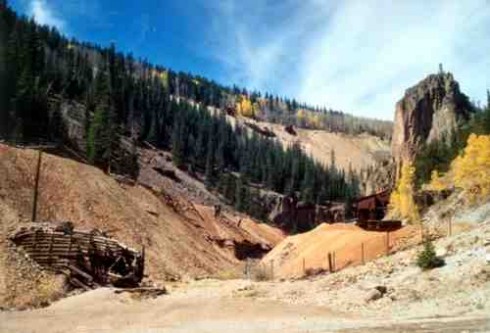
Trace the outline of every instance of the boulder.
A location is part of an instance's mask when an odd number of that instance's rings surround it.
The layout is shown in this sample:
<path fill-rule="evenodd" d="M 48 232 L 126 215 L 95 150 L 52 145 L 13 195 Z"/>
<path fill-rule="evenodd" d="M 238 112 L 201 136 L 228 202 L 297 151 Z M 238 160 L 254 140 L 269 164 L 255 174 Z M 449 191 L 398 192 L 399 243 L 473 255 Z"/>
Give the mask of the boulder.
<path fill-rule="evenodd" d="M 376 289 L 372 289 L 368 291 L 364 299 L 366 303 L 367 303 L 378 300 L 379 299 L 383 297 L 383 293 Z"/>
<path fill-rule="evenodd" d="M 387 287 L 385 286 L 376 286 L 375 289 L 379 291 L 382 295 L 386 294 L 387 290 Z"/>

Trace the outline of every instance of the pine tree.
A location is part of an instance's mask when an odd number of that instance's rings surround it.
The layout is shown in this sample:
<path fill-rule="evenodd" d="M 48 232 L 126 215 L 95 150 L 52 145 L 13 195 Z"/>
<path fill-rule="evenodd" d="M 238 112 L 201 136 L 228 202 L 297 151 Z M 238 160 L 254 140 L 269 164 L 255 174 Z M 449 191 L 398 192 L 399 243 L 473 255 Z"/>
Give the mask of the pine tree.
<path fill-rule="evenodd" d="M 242 211 L 244 210 L 246 206 L 245 201 L 245 194 L 244 183 L 242 179 L 242 177 L 239 177 L 236 183 L 235 190 L 235 207 L 238 211 Z"/>
<path fill-rule="evenodd" d="M 173 126 L 172 143 L 172 155 L 174 164 L 179 168 L 183 166 L 185 162 L 184 141 L 185 140 L 184 133 L 184 122 L 185 120 L 181 118 L 180 114 L 175 118 L 175 122 Z"/>
<path fill-rule="evenodd" d="M 6 6 L 6 2 L 2 1 L 0 4 L 0 137 L 7 137 L 8 135 L 9 122 L 8 101 L 9 97 L 7 95 L 8 92 L 7 87 L 8 84 L 7 79 L 7 39 L 8 28 L 5 15 Z"/>
<path fill-rule="evenodd" d="M 207 155 L 206 160 L 205 177 L 206 186 L 211 187 L 215 184 L 214 155 L 214 149 L 215 144 L 214 139 L 211 134 L 209 141 L 208 140 Z"/>
<path fill-rule="evenodd" d="M 315 196 L 314 189 L 315 183 L 314 170 L 312 164 L 312 162 L 309 162 L 306 167 L 303 180 L 302 179 L 301 190 L 301 199 L 307 203 L 315 203 Z"/>
<path fill-rule="evenodd" d="M 93 117 L 90 124 L 87 139 L 87 155 L 90 162 L 103 167 L 110 167 L 111 154 L 114 150 L 118 140 L 116 136 L 116 130 L 114 126 L 114 112 L 111 101 L 110 93 L 111 89 L 108 74 L 103 72 L 98 75 L 97 80 L 96 87 L 97 103 Z"/>

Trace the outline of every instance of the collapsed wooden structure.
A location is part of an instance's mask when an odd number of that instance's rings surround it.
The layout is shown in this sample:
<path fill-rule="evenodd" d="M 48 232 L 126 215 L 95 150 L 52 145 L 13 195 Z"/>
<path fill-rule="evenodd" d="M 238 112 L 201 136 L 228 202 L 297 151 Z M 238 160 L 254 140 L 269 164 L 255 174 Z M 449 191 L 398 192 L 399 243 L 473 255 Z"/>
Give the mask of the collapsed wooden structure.
<path fill-rule="evenodd" d="M 391 191 L 387 189 L 374 194 L 356 199 L 353 205 L 354 214 L 357 221 L 357 225 L 365 230 L 386 231 L 393 231 L 402 227 L 402 222 L 398 220 L 384 220 L 388 208 Z"/>
<path fill-rule="evenodd" d="M 137 287 L 142 280 L 144 272 L 144 249 L 140 252 L 134 250 L 107 236 L 97 229 L 89 231 L 76 230 L 71 222 L 56 223 L 33 223 L 19 228 L 10 236 L 10 240 L 17 246 L 22 248 L 32 259 L 45 269 L 65 274 L 70 284 L 76 287 L 90 289 L 104 285 L 112 285 L 118 287 Z"/>
<path fill-rule="evenodd" d="M 354 203 L 354 210 L 356 217 L 358 221 L 363 222 L 371 220 L 381 220 L 385 217 L 390 197 L 390 190 L 386 190 L 367 196 L 361 197 L 356 199 Z"/>

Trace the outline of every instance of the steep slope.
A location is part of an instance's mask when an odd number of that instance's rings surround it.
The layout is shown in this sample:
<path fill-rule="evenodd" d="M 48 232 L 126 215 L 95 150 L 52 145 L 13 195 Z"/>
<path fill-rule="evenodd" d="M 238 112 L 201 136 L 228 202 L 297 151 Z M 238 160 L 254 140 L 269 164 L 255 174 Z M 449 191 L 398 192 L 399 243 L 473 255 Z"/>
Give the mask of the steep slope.
<path fill-rule="evenodd" d="M 105 231 L 136 249 L 145 245 L 148 257 L 148 273 L 154 278 L 212 275 L 225 270 L 237 269 L 240 264 L 236 253 L 241 244 L 255 244 L 269 249 L 283 237 L 281 232 L 273 228 L 255 223 L 244 216 L 240 217 L 231 212 L 215 218 L 212 206 L 196 206 L 184 198 L 166 194 L 166 189 L 156 186 L 152 189 L 139 185 L 129 185 L 120 183 L 96 168 L 70 160 L 47 154 L 43 154 L 41 170 L 38 215 L 38 221 L 72 221 L 78 228 L 98 228 Z M 19 220 L 27 220 L 30 216 L 32 204 L 32 194 L 37 153 L 35 150 L 17 149 L 0 145 L 0 200 L 19 216 Z M 241 217 L 242 223 L 237 223 Z"/>
<path fill-rule="evenodd" d="M 335 162 L 338 167 L 347 171 L 351 166 L 353 170 L 359 170 L 375 164 L 377 162 L 390 156 L 389 146 L 389 142 L 378 137 L 367 134 L 353 135 L 341 133 L 331 132 L 321 130 L 295 129 L 297 135 L 295 136 L 288 133 L 282 125 L 272 124 L 265 123 L 264 125 L 270 127 L 277 136 L 278 139 L 286 146 L 290 145 L 294 143 L 299 143 L 306 153 L 310 155 L 319 162 L 328 165 L 331 163 L 332 150 L 335 156 Z"/>
<path fill-rule="evenodd" d="M 377 136 L 371 135 L 367 133 L 357 134 L 350 134 L 320 130 L 300 128 L 292 128 L 293 133 L 287 130 L 287 126 L 263 121 L 258 121 L 241 116 L 229 116 L 228 114 L 227 119 L 233 126 L 248 124 L 245 128 L 263 135 L 265 133 L 272 138 L 281 142 L 284 147 L 288 147 L 294 144 L 299 144 L 305 152 L 319 162 L 325 165 L 331 165 L 332 153 L 334 153 L 336 166 L 346 171 L 350 168 L 357 171 L 374 165 L 379 162 L 386 161 L 391 157 L 390 142 Z M 210 108 L 211 112 L 215 115 L 222 111 L 215 108 Z"/>

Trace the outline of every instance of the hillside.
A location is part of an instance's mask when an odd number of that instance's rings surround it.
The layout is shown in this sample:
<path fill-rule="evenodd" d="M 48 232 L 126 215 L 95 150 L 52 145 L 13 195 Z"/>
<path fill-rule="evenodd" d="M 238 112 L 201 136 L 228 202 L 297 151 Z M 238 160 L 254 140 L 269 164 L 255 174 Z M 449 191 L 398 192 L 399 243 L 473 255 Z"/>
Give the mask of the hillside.
<path fill-rule="evenodd" d="M 360 193 L 360 181 L 352 171 L 364 170 L 386 156 L 392 123 L 354 116 L 326 108 L 312 107 L 297 101 L 235 87 L 229 88 L 202 77 L 175 71 L 119 52 L 114 45 L 103 47 L 74 39 L 69 40 L 56 30 L 19 16 L 3 2 L 0 6 L 0 24 L 7 32 L 0 35 L 0 42 L 8 47 L 0 49 L 0 75 L 13 83 L 5 87 L 0 107 L 0 139 L 13 143 L 20 142 L 35 144 L 48 142 L 75 153 L 70 155 L 108 172 L 137 179 L 142 166 L 138 157 L 138 151 L 152 147 L 167 155 L 177 168 L 205 185 L 201 190 L 214 192 L 213 203 L 221 202 L 263 221 L 268 214 L 259 193 L 263 190 L 275 192 L 280 196 L 294 196 L 308 204 L 348 201 Z M 298 127 L 296 136 L 286 133 L 284 126 Z M 273 128 L 273 132 L 256 131 L 257 127 Z"/>
<path fill-rule="evenodd" d="M 270 249 L 283 238 L 282 232 L 266 225 L 256 223 L 245 216 L 239 216 L 230 211 L 215 218 L 213 207 L 204 205 L 195 205 L 189 200 L 174 193 L 168 194 L 166 188 L 156 185 L 152 188 L 140 185 L 131 185 L 120 183 L 96 168 L 67 159 L 43 153 L 41 170 L 38 215 L 39 221 L 72 221 L 76 227 L 87 229 L 97 228 L 106 231 L 128 245 L 138 248 L 145 246 L 148 258 L 147 272 L 151 278 L 177 278 L 216 275 L 221 272 L 238 270 L 241 262 L 237 257 L 246 257 L 252 245 Z M 0 171 L 0 199 L 3 207 L 7 207 L 10 213 L 2 216 L 2 225 L 5 226 L 3 219 L 13 215 L 19 217 L 7 225 L 11 226 L 30 219 L 35 168 L 38 153 L 33 150 L 12 148 L 1 144 Z"/>
<path fill-rule="evenodd" d="M 319 162 L 325 165 L 331 165 L 333 151 L 335 158 L 335 165 L 347 172 L 351 168 L 356 171 L 359 171 L 373 165 L 390 157 L 390 150 L 389 141 L 380 138 L 366 133 L 354 135 L 337 132 L 299 128 L 295 129 L 296 135 L 292 135 L 286 131 L 284 126 L 276 124 L 264 122 L 258 122 L 258 125 L 263 128 L 269 128 L 276 136 L 279 141 L 286 147 L 298 142 L 305 152 Z"/>
<path fill-rule="evenodd" d="M 6 31 L 0 35 L 0 43 L 8 47 L 0 49 L 1 57 L 0 71 L 9 79 L 30 85 L 36 78 L 40 79 L 35 89 L 23 92 L 15 85 L 8 85 L 5 90 L 7 97 L 23 95 L 24 101 L 11 104 L 6 97 L 0 110 L 14 109 L 14 114 L 0 113 L 0 133 L 4 136 L 31 136 L 40 134 L 48 127 L 52 128 L 60 125 L 52 114 L 41 112 L 35 113 L 28 109 L 34 105 L 40 110 L 47 111 L 57 107 L 49 104 L 50 99 L 57 95 L 61 95 L 63 99 L 84 103 L 93 111 L 103 92 L 111 94 L 109 104 L 113 105 L 118 122 L 126 122 L 125 129 L 129 131 L 133 122 L 140 126 L 147 126 L 159 118 L 158 112 L 153 111 L 163 106 L 154 100 L 163 94 L 194 101 L 203 105 L 227 109 L 234 113 L 270 122 L 354 134 L 367 132 L 380 137 L 389 138 L 391 134 L 392 122 L 358 117 L 325 107 L 314 107 L 290 98 L 275 96 L 266 92 L 251 91 L 237 86 L 227 87 L 202 76 L 175 71 L 160 64 L 153 64 L 141 59 L 135 59 L 132 55 L 119 52 L 114 44 L 106 47 L 64 36 L 58 31 L 47 26 L 43 26 L 18 15 L 5 3 L 0 3 L 0 25 Z M 20 117 L 24 123 L 18 128 L 3 125 L 17 122 Z M 108 78 L 111 89 L 105 90 L 100 83 Z M 19 68 L 27 69 L 25 80 L 20 80 L 22 74 Z M 134 104 L 131 108 L 128 101 Z"/>

